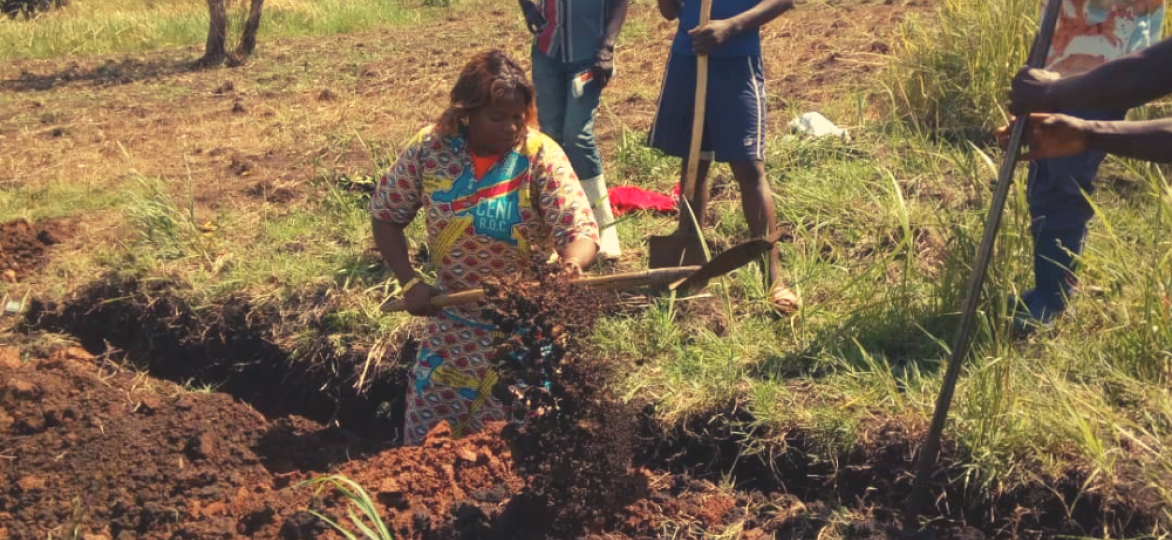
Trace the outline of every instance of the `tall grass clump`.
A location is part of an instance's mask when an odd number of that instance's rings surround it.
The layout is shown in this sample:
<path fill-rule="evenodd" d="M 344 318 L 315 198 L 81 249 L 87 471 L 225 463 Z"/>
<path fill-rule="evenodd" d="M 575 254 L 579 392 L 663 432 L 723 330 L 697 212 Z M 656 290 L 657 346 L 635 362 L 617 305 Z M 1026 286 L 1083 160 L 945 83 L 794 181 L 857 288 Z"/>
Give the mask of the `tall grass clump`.
<path fill-rule="evenodd" d="M 925 131 L 935 131 L 947 137 L 982 138 L 1006 119 L 1002 104 L 1012 76 L 1024 64 L 1037 29 L 1040 6 L 1038 0 L 989 0 L 978 2 L 959 0 L 941 0 L 938 17 L 928 20 L 912 17 L 897 32 L 896 59 L 885 73 L 885 85 L 890 97 L 891 112 L 900 120 Z"/>
<path fill-rule="evenodd" d="M 201 226 L 196 221 L 193 201 L 189 201 L 185 208 L 176 203 L 162 182 L 139 178 L 138 183 L 141 191 L 131 193 L 127 213 L 138 234 L 138 242 L 140 246 L 149 246 L 153 252 L 165 259 L 177 258 L 193 254 L 207 257 L 208 253 L 204 233 L 211 225 Z"/>

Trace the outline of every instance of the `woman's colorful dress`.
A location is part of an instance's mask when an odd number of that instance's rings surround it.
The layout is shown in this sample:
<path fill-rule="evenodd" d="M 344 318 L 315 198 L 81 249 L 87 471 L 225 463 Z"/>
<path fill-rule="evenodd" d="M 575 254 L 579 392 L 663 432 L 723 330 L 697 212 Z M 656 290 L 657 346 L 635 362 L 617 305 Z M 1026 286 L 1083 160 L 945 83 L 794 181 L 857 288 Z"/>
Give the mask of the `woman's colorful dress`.
<path fill-rule="evenodd" d="M 368 209 L 374 219 L 404 226 L 412 221 L 420 208 L 424 208 L 430 258 L 436 269 L 438 290 L 449 292 L 481 287 L 485 276 L 516 274 L 522 261 L 527 261 L 540 223 L 544 220 L 551 230 L 553 247 L 559 250 L 581 237 L 598 242 L 598 228 L 589 204 L 563 150 L 547 136 L 530 129 L 525 140 L 477 180 L 465 137 L 439 135 L 430 126 L 415 136 L 377 187 Z M 491 393 L 495 379 L 488 358 L 493 353 L 494 329 L 474 308 L 456 307 L 444 310 L 427 323 L 408 388 L 404 443 L 415 446 L 439 420 L 447 420 L 458 434 L 479 430 L 485 421 L 506 419 L 506 414 Z"/>

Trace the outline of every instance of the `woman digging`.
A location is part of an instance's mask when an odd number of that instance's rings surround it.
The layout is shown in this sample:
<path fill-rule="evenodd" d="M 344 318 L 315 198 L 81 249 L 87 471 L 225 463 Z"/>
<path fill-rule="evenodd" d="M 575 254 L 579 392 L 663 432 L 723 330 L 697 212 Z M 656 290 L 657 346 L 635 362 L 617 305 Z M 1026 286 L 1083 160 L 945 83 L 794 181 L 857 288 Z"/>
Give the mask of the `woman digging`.
<path fill-rule="evenodd" d="M 415 445 L 441 420 L 448 421 L 457 435 L 478 431 L 486 421 L 508 419 L 502 406 L 491 394 L 496 378 L 489 361 L 494 349 L 493 326 L 474 308 L 455 307 L 439 310 L 431 307 L 429 298 L 438 293 L 480 288 L 487 277 L 516 274 L 527 264 L 532 250 L 551 245 L 566 271 L 576 274 L 593 262 L 598 248 L 599 231 L 589 203 L 562 148 L 536 129 L 535 91 L 522 68 L 500 51 L 477 53 L 465 67 L 450 94 L 450 104 L 434 125 L 424 128 L 409 143 L 376 188 L 369 207 L 376 246 L 402 285 L 408 313 L 428 318 L 407 390 L 404 444 Z M 436 284 L 425 283 L 411 263 L 404 230 L 423 208 L 430 256 L 437 270 Z"/>

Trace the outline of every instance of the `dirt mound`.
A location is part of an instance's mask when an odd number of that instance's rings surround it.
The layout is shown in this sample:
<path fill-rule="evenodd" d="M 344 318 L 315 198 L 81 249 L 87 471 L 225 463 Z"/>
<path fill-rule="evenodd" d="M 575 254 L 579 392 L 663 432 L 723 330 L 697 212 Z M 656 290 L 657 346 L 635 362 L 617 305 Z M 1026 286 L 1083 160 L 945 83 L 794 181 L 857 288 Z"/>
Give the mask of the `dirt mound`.
<path fill-rule="evenodd" d="M 552 408 L 522 429 L 503 434 L 501 423 L 461 440 L 452 440 L 445 424 L 435 429 L 421 446 L 379 450 L 378 439 L 364 438 L 293 415 L 284 407 L 253 408 L 232 398 L 251 401 L 263 396 L 245 390 L 260 378 L 224 385 L 231 393 L 195 391 L 148 376 L 101 364 L 80 347 L 53 359 L 21 364 L 14 355 L 1 366 L 0 447 L 14 450 L 0 465 L 4 489 L 0 499 L 0 523 L 13 522 L 0 538 L 42 538 L 49 531 L 72 530 L 115 538 L 226 538 L 241 535 L 259 538 L 329 538 L 335 534 L 307 509 L 346 520 L 346 503 L 333 493 L 317 493 L 300 483 L 325 472 L 339 472 L 369 488 L 386 520 L 400 538 L 565 538 L 605 532 L 609 538 L 657 538 L 664 522 L 688 523 L 700 530 L 748 513 L 710 484 L 681 476 L 673 480 L 631 467 L 638 431 L 634 415 L 603 389 L 611 369 L 607 363 L 564 354 L 593 316 L 550 308 L 553 301 L 595 313 L 598 303 L 558 279 L 545 284 L 543 295 L 521 288 L 494 296 L 493 309 L 519 315 L 510 323 L 530 325 L 534 340 L 559 333 L 556 355 L 535 356 L 512 376 L 550 377 L 548 400 L 534 400 Z M 228 361 L 230 344 L 246 359 L 252 351 L 229 311 L 211 333 L 163 289 L 151 292 L 155 302 L 138 304 L 132 297 L 149 291 L 107 283 L 84 298 L 128 297 L 133 301 L 114 311 L 73 313 L 83 305 L 100 311 L 104 308 L 84 302 L 39 313 L 37 318 L 68 320 L 75 329 L 103 318 L 101 329 L 82 332 L 95 338 L 101 333 L 135 349 L 147 346 L 136 337 L 110 333 L 112 328 L 141 328 L 156 335 L 153 353 L 138 365 L 175 379 L 216 369 Z M 168 332 L 203 328 L 201 336 L 221 335 L 222 345 L 205 340 L 202 353 L 169 345 Z M 193 362 L 194 371 L 171 372 L 184 362 Z"/>
<path fill-rule="evenodd" d="M 345 502 L 330 493 L 317 494 L 300 482 L 328 472 L 342 472 L 370 490 L 381 514 L 402 539 L 686 538 L 741 534 L 745 538 L 816 538 L 830 533 L 847 538 L 892 538 L 904 530 L 899 508 L 908 493 L 922 418 L 879 418 L 859 426 L 854 449 L 834 457 L 798 427 L 766 433 L 744 429 L 757 421 L 734 401 L 668 430 L 649 415 L 637 415 L 606 389 L 616 365 L 583 352 L 593 317 L 614 307 L 568 284 L 562 276 L 549 273 L 517 279 L 490 292 L 486 306 L 515 340 L 502 345 L 495 363 L 505 384 L 495 390 L 527 419 L 522 427 L 495 427 L 456 441 L 440 428 L 421 447 L 392 448 L 401 416 L 386 421 L 381 403 L 401 399 L 405 375 L 389 369 L 361 392 L 352 382 L 365 354 L 352 350 L 312 369 L 295 363 L 277 342 L 283 324 L 316 330 L 330 307 L 307 295 L 304 309 L 282 311 L 235 300 L 198 312 L 184 303 L 176 282 L 104 279 L 62 305 L 32 303 L 29 327 L 73 332 L 91 352 L 110 352 L 150 375 L 100 365 L 82 349 L 24 365 L 16 348 L 0 348 L 0 539 L 56 536 L 66 529 L 118 538 L 336 538 L 308 508 L 347 521 Z M 1145 485 L 1088 493 L 1086 475 L 1077 471 L 1055 478 L 1039 478 L 988 501 L 965 491 L 955 445 L 946 444 L 932 484 L 940 512 L 932 525 L 939 538 L 1038 538 L 1058 534 L 1092 535 L 1152 531 L 1161 511 Z M 405 344 L 399 357 L 414 356 Z M 734 484 L 719 490 L 712 481 Z"/>
<path fill-rule="evenodd" d="M 0 225 L 0 280 L 13 283 L 28 276 L 44 265 L 47 259 L 48 247 L 62 242 L 66 235 L 66 227 L 59 222 L 47 222 L 34 225 L 23 219 L 17 219 Z"/>
<path fill-rule="evenodd" d="M 302 418 L 275 424 L 224 394 L 187 392 L 172 385 L 130 372 L 112 372 L 101 369 L 80 349 L 72 353 L 47 360 L 0 368 L 0 445 L 6 455 L 0 462 L 0 524 L 7 524 L 7 539 L 44 538 L 48 535 L 92 534 L 115 538 L 233 538 L 254 533 L 275 515 L 263 502 L 277 486 L 277 477 L 265 467 L 271 463 L 303 458 L 267 441 L 286 429 L 297 437 L 310 438 L 323 428 Z M 326 455 L 342 461 L 352 448 L 318 438 L 306 462 Z"/>
<path fill-rule="evenodd" d="M 809 461 L 810 444 L 791 436 L 792 452 L 774 457 L 771 467 L 752 468 L 750 455 L 739 458 L 750 467 L 704 462 L 723 440 L 641 441 L 636 450 L 675 448 L 670 457 L 638 458 L 633 468 L 620 447 L 611 461 L 592 449 L 612 449 L 595 417 L 569 429 L 557 425 L 537 448 L 550 456 L 539 460 L 523 444 L 526 434 L 503 435 L 504 424 L 493 424 L 480 433 L 455 441 L 442 423 L 419 447 L 379 448 L 366 439 L 295 416 L 268 418 L 225 394 L 192 391 L 147 375 L 100 364 L 80 348 L 66 349 L 51 359 L 22 363 L 5 347 L 0 355 L 0 538 L 16 540 L 72 534 L 111 538 L 279 538 L 285 540 L 339 537 L 309 509 L 346 521 L 346 502 L 333 492 L 318 492 L 302 483 L 327 472 L 342 473 L 367 488 L 396 538 L 437 540 L 570 538 L 645 539 L 739 534 L 741 538 L 817 538 L 831 531 L 844 538 L 893 538 L 902 532 L 899 513 L 888 508 L 904 494 L 908 467 L 906 435 L 890 426 L 877 431 L 895 442 L 875 439 L 836 471 Z M 1061 509 L 1078 493 L 1053 494 L 1040 484 L 1035 489 L 1005 494 L 1000 500 L 963 509 L 963 497 L 946 489 L 945 499 L 957 512 L 933 525 L 938 538 L 1042 538 L 1056 532 L 1090 534 L 1103 526 L 1101 502 L 1077 504 L 1073 517 Z M 759 491 L 721 489 L 698 474 L 720 479 L 723 473 L 741 483 L 755 473 Z M 1115 530 L 1137 532 L 1152 523 L 1133 517 Z M 844 516 L 837 501 L 857 501 L 858 516 Z M 585 474 L 565 469 L 565 463 L 583 467 Z M 777 474 L 786 485 L 765 480 Z M 1061 492 L 1071 481 L 1053 484 Z"/>
<path fill-rule="evenodd" d="M 534 263 L 529 272 L 490 286 L 486 300 L 496 325 L 511 338 L 499 347 L 494 361 L 501 376 L 495 392 L 516 416 L 527 420 L 505 431 L 530 488 L 525 493 L 534 507 L 528 513 L 549 532 L 530 525 L 529 537 L 577 537 L 586 532 L 615 528 L 621 509 L 646 495 L 647 479 L 632 468 L 637 430 L 635 409 L 616 398 L 610 390 L 615 370 L 613 362 L 587 353 L 595 321 L 615 303 L 613 295 L 573 285 L 568 274 L 556 265 Z"/>
<path fill-rule="evenodd" d="M 513 466 L 513 461 L 505 442 L 500 436 L 501 423 L 490 424 L 482 432 L 453 441 L 449 425 L 442 423 L 429 433 L 421 445 L 387 450 L 365 460 L 348 463 L 338 472 L 364 486 L 380 505 L 387 524 L 400 538 L 458 538 L 469 532 L 477 539 L 476 530 L 499 517 L 506 502 L 523 488 L 523 482 Z M 324 513 L 340 513 L 336 507 Z"/>
<path fill-rule="evenodd" d="M 368 459 L 345 464 L 339 472 L 367 488 L 396 538 L 440 540 L 471 539 L 505 540 L 582 538 L 635 539 L 659 539 L 666 527 L 694 535 L 739 523 L 747 530 L 759 534 L 748 538 L 764 538 L 767 532 L 784 528 L 793 514 L 773 505 L 766 514 L 759 511 L 767 506 L 762 495 L 733 495 L 709 482 L 682 475 L 670 475 L 632 468 L 627 476 L 642 481 L 643 489 L 635 494 L 601 492 L 626 502 L 605 503 L 595 494 L 592 502 L 596 503 L 597 522 L 566 522 L 565 518 L 583 518 L 581 500 L 558 498 L 566 492 L 538 493 L 531 475 L 526 483 L 501 432 L 506 424 L 494 423 L 478 434 L 452 441 L 447 424 L 439 424 L 420 446 L 389 449 Z M 281 538 L 313 538 L 297 529 L 313 522 L 304 511 L 285 518 Z M 326 496 L 318 505 L 317 511 L 340 518 L 346 514 L 340 500 Z M 795 497 L 785 510 L 803 508 Z M 579 462 L 593 472 L 599 472 L 598 466 Z M 570 530 L 585 523 L 592 531 Z M 573 448 L 565 447 L 558 450 L 580 456 Z M 596 483 L 581 483 L 580 488 L 597 487 Z M 571 505 L 571 511 L 567 511 L 555 505 Z"/>
<path fill-rule="evenodd" d="M 480 433 L 455 441 L 442 423 L 418 446 L 377 451 L 357 437 L 296 416 L 269 419 L 225 394 L 193 392 L 148 376 L 101 365 L 81 349 L 72 348 L 52 359 L 23 363 L 5 361 L 0 372 L 0 538 L 16 540 L 64 533 L 110 538 L 331 538 L 335 533 L 305 510 L 312 509 L 345 520 L 346 507 L 337 494 L 316 491 L 301 483 L 331 469 L 367 487 L 397 538 L 566 538 L 548 531 L 546 500 L 530 492 L 496 423 Z M 738 514 L 736 501 L 707 484 L 682 477 L 658 483 L 643 504 L 612 510 L 610 537 L 654 538 L 665 520 L 716 524 Z M 638 471 L 639 477 L 650 483 L 654 475 Z"/>

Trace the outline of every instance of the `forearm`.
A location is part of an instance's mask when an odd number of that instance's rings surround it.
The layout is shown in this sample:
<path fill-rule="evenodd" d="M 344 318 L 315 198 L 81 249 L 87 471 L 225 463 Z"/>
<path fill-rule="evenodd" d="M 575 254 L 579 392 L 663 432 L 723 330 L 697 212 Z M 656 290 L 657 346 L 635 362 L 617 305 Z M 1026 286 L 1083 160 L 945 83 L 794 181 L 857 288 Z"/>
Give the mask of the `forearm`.
<path fill-rule="evenodd" d="M 1100 122 L 1089 122 L 1086 134 L 1088 148 L 1104 151 L 1115 155 L 1153 162 L 1172 163 L 1172 118 L 1141 122 Z"/>
<path fill-rule="evenodd" d="M 764 0 L 752 8 L 728 20 L 733 24 L 735 34 L 758 28 L 768 23 L 787 11 L 793 9 L 794 5 L 793 0 Z"/>
<path fill-rule="evenodd" d="M 682 0 L 657 0 L 658 7 L 661 14 L 666 20 L 674 20 L 678 18 L 682 5 Z"/>
<path fill-rule="evenodd" d="M 579 268 L 586 269 L 593 263 L 597 252 L 597 245 L 590 237 L 581 237 L 566 245 L 559 253 L 559 258 L 564 261 L 572 261 L 577 264 Z"/>
<path fill-rule="evenodd" d="M 1116 110 L 1134 108 L 1159 98 L 1172 92 L 1172 39 L 1161 42 L 1147 49 L 1105 64 L 1087 73 L 1055 83 L 1053 88 L 1055 104 L 1060 108 L 1071 109 L 1107 109 Z"/>
<path fill-rule="evenodd" d="M 600 48 L 613 50 L 628 12 L 629 0 L 609 0 L 609 20 L 607 24 Z"/>
<path fill-rule="evenodd" d="M 406 283 L 415 278 L 416 272 L 410 260 L 407 240 L 403 227 L 387 222 L 372 219 L 373 234 L 376 246 L 380 253 L 384 262 L 391 268 L 400 283 Z"/>

